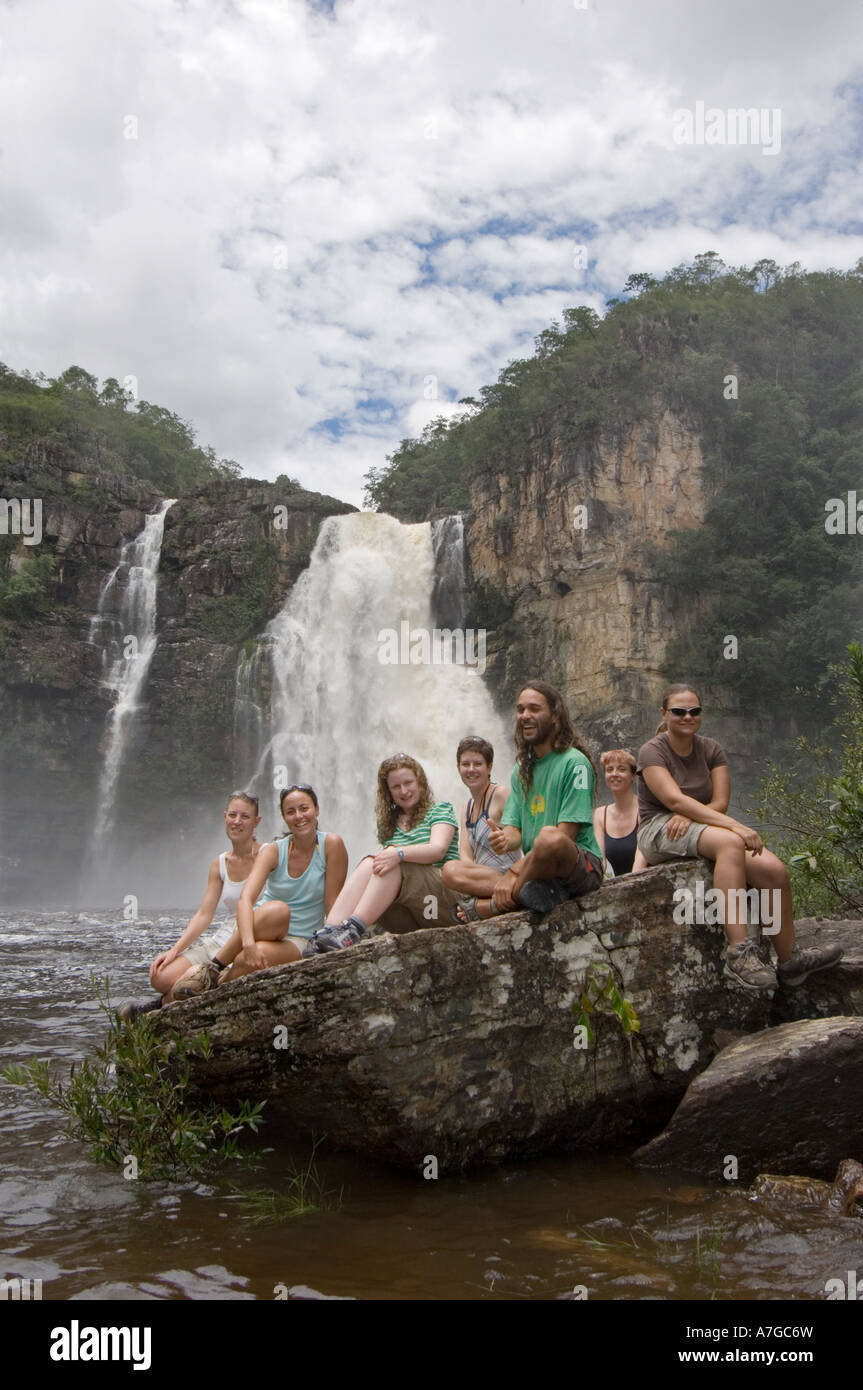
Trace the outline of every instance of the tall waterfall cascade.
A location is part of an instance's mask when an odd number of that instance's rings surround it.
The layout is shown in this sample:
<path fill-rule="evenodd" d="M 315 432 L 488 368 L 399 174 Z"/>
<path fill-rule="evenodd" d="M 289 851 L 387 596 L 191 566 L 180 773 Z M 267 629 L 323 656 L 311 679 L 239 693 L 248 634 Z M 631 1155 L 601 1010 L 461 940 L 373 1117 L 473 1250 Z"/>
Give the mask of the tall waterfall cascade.
<path fill-rule="evenodd" d="M 270 666 L 269 729 L 252 783 L 262 800 L 265 835 L 279 825 L 278 788 L 295 782 L 312 784 L 320 798 L 320 827 L 343 835 L 353 863 L 376 846 L 374 814 L 377 769 L 383 758 L 407 751 L 423 765 L 437 800 L 450 800 L 458 810 L 467 794 L 454 765 L 457 743 L 469 733 L 485 737 L 496 748 L 495 781 L 508 780 L 513 764 L 512 734 L 496 712 L 483 679 L 486 634 L 467 633 L 453 654 L 463 662 L 446 660 L 447 652 L 435 642 L 434 592 L 436 575 L 447 575 L 446 620 L 464 614 L 462 549 L 461 518 L 445 532 L 440 522 L 434 541 L 430 524 L 403 525 L 392 517 L 374 513 L 357 513 L 325 519 L 309 564 L 260 640 Z M 260 702 L 248 686 L 252 658 L 245 657 L 235 718 L 246 731 Z"/>
<path fill-rule="evenodd" d="M 93 842 L 93 849 L 98 851 L 112 827 L 118 781 L 156 645 L 156 601 L 158 574 L 166 515 L 176 499 L 165 499 L 157 512 L 149 514 L 139 535 L 122 546 L 118 565 L 103 584 L 96 613 L 91 621 L 88 643 L 102 649 L 102 684 L 114 697 L 102 745 L 102 756 Z"/>
<path fill-rule="evenodd" d="M 458 513 L 435 521 L 432 525 L 432 541 L 434 561 L 433 612 L 443 628 L 463 628 L 465 623 L 465 553 L 463 517 Z"/>

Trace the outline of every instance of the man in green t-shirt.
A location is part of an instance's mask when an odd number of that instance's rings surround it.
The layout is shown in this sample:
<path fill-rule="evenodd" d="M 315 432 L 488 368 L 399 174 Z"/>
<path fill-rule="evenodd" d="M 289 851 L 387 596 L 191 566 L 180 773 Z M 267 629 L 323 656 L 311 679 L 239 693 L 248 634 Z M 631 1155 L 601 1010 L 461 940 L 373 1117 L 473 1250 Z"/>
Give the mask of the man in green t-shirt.
<path fill-rule="evenodd" d="M 516 743 L 520 758 L 511 778 L 511 790 L 498 827 L 489 821 L 488 844 L 498 853 L 523 848 L 525 857 L 500 876 L 492 898 L 496 912 L 510 911 L 519 905 L 546 913 L 557 904 L 600 888 L 603 878 L 602 859 L 593 829 L 595 775 L 592 763 L 575 732 L 560 693 L 543 681 L 531 681 L 519 692 L 516 708 Z"/>

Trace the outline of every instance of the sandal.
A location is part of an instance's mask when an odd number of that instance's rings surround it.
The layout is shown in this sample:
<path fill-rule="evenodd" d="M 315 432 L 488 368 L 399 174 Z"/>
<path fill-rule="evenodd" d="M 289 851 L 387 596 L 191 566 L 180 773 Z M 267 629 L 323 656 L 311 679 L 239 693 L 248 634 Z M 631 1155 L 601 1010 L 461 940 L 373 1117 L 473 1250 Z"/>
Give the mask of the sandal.
<path fill-rule="evenodd" d="M 456 925 L 467 925 L 479 921 L 484 921 L 477 909 L 477 897 L 468 897 L 454 904 L 451 908 L 451 922 Z"/>

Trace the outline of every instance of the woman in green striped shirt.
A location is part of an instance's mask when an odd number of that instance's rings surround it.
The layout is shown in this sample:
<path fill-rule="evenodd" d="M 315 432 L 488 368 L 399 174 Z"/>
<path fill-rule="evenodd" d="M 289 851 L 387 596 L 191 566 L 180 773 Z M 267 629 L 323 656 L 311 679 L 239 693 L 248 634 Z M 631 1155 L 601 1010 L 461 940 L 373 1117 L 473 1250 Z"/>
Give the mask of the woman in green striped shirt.
<path fill-rule="evenodd" d="M 383 847 L 377 854 L 366 856 L 349 878 L 330 911 L 326 925 L 316 932 L 307 954 L 343 948 L 360 941 L 371 924 L 377 922 L 387 930 L 399 933 L 449 923 L 452 904 L 460 900 L 458 894 L 444 885 L 441 872 L 444 863 L 458 858 L 457 835 L 458 824 L 451 802 L 436 802 L 421 764 L 405 753 L 386 759 L 378 770 L 376 812 L 378 837 Z"/>

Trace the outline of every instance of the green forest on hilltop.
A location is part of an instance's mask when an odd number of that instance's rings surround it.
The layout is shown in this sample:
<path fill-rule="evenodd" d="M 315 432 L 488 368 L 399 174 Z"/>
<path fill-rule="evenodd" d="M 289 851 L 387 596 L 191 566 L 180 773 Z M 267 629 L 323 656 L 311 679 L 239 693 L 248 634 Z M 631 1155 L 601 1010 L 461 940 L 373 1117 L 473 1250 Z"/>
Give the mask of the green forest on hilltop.
<path fill-rule="evenodd" d="M 826 501 L 863 487 L 863 261 L 850 272 L 804 272 L 797 263 L 781 271 L 772 261 L 731 269 L 710 251 L 659 279 L 635 273 L 623 288 L 628 300 L 610 299 L 604 318 L 588 307 L 570 308 L 536 338 L 534 356 L 510 363 L 459 419 L 434 420 L 419 439 L 404 440 L 385 466 L 366 475 L 366 504 L 414 522 L 436 511 L 468 508 L 470 475 L 484 469 L 521 471 L 530 466 L 530 432 L 538 415 L 570 454 L 590 452 L 604 433 L 653 416 L 658 403 L 691 421 L 702 439 L 709 510 L 703 528 L 671 533 L 668 547 L 652 551 L 653 577 L 667 586 L 684 621 L 668 653 L 668 675 L 716 684 L 715 654 L 729 633 L 739 638 L 739 658 L 726 662 L 722 683 L 742 710 L 771 710 L 810 726 L 830 719 L 819 706 L 836 683 L 829 670 L 860 631 L 863 606 L 863 538 L 825 533 Z"/>
<path fill-rule="evenodd" d="M 188 488 L 214 479 L 240 477 L 240 465 L 233 460 L 217 459 L 213 448 L 198 446 L 193 428 L 171 411 L 143 400 L 138 401 L 112 377 L 99 384 L 98 379 L 79 366 L 72 366 L 55 378 L 15 372 L 0 362 L 0 467 L 20 461 L 22 450 L 35 441 L 58 444 L 104 473 L 131 475 L 150 484 L 167 495 L 176 495 Z"/>

